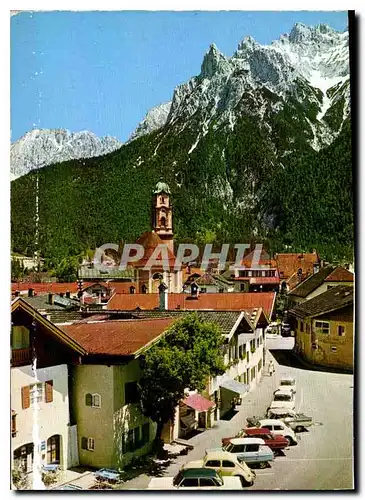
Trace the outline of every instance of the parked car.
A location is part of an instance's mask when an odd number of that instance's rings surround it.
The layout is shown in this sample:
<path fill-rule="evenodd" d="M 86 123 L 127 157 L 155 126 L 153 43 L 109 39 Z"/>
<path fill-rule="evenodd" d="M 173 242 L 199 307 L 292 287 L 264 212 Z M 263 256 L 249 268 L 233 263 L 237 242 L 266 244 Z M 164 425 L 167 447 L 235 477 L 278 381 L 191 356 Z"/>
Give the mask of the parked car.
<path fill-rule="evenodd" d="M 293 429 L 288 426 L 280 420 L 274 419 L 257 419 L 256 417 L 252 417 L 247 419 L 247 423 L 249 427 L 263 428 L 267 429 L 274 435 L 281 435 L 285 437 L 289 442 L 290 447 L 298 444 L 297 438 Z"/>
<path fill-rule="evenodd" d="M 243 461 L 247 464 L 258 464 L 262 468 L 266 467 L 269 463 L 269 462 L 274 460 L 274 455 L 271 449 L 265 445 L 265 442 L 261 439 L 249 437 L 242 438 L 236 438 L 230 439 L 228 443 L 222 448 L 215 450 L 206 450 L 206 452 L 211 451 L 226 451 L 235 455 L 239 461 Z"/>
<path fill-rule="evenodd" d="M 263 439 L 266 445 L 274 451 L 282 450 L 289 446 L 289 441 L 281 435 L 274 436 L 268 429 L 262 428 L 248 428 L 240 431 L 236 437 L 253 437 Z M 224 446 L 228 443 L 231 438 L 222 438 L 222 445 Z"/>
<path fill-rule="evenodd" d="M 182 469 L 197 468 L 203 467 L 215 469 L 221 476 L 235 476 L 239 477 L 243 486 L 249 486 L 253 485 L 256 475 L 256 473 L 247 466 L 245 462 L 239 462 L 236 456 L 230 453 L 223 451 L 207 452 L 202 460 L 188 462 L 183 465 Z"/>
<path fill-rule="evenodd" d="M 269 409 L 267 413 L 267 418 L 272 419 L 278 419 L 282 420 L 285 424 L 291 428 L 296 432 L 300 432 L 312 425 L 313 421 L 312 417 L 310 417 L 302 413 L 297 413 L 293 410 L 282 408 L 278 408 L 276 409 Z"/>
<path fill-rule="evenodd" d="M 289 388 L 291 389 L 293 393 L 296 393 L 296 382 L 294 378 L 290 376 L 283 376 L 285 377 L 281 377 L 280 381 L 279 386 L 280 389 Z"/>
<path fill-rule="evenodd" d="M 295 397 L 291 390 L 278 390 L 274 392 L 274 397 L 269 408 L 284 408 L 295 409 Z"/>
<path fill-rule="evenodd" d="M 222 478 L 219 473 L 212 469 L 208 468 L 193 468 L 189 469 L 181 469 L 175 477 L 160 477 L 152 478 L 147 489 L 164 490 L 177 489 L 182 491 L 199 489 L 201 488 L 205 490 L 231 490 L 242 489 L 240 478 L 232 476 L 226 476 Z"/>
<path fill-rule="evenodd" d="M 120 480 L 120 475 L 118 471 L 114 469 L 113 469 L 104 468 L 99 470 L 94 473 L 95 478 L 100 481 L 105 481 L 116 482 Z"/>

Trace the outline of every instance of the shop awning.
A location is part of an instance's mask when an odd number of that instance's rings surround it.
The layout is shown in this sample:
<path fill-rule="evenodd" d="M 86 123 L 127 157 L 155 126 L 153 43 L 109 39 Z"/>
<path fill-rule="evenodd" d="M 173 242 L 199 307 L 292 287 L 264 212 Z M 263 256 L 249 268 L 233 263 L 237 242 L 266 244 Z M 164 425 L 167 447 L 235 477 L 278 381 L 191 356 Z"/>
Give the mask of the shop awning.
<path fill-rule="evenodd" d="M 242 395 L 249 391 L 249 386 L 228 377 L 223 379 L 222 379 L 220 383 L 220 387 L 228 390 L 237 394 L 241 396 Z"/>
<path fill-rule="evenodd" d="M 198 394 L 193 394 L 191 395 L 190 395 L 182 401 L 184 404 L 195 410 L 199 412 L 204 412 L 215 406 L 215 403 L 205 398 Z"/>

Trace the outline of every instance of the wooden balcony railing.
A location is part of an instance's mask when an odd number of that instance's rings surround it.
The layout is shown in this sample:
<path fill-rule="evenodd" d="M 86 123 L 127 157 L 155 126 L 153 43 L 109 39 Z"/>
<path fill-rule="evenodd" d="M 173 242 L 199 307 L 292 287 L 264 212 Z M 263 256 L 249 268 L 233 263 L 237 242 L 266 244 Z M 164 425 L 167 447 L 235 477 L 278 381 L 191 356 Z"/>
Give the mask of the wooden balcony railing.
<path fill-rule="evenodd" d="M 30 364 L 32 360 L 32 351 L 29 347 L 24 349 L 12 349 L 11 358 L 11 365 L 14 366 L 19 366 L 23 365 Z"/>

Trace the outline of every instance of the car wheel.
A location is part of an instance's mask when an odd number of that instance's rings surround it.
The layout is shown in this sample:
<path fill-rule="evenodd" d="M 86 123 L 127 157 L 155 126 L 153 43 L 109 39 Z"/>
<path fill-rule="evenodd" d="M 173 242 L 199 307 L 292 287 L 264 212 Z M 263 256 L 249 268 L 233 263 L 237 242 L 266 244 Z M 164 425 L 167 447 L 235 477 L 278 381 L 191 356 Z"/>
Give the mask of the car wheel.
<path fill-rule="evenodd" d="M 289 446 L 293 446 L 295 444 L 293 438 L 290 436 L 284 436 L 289 442 Z"/>
<path fill-rule="evenodd" d="M 304 431 L 304 427 L 302 426 L 297 426 L 295 432 L 302 432 Z"/>
<path fill-rule="evenodd" d="M 240 475 L 236 475 L 235 477 L 238 477 L 240 479 L 242 487 L 251 485 L 251 483 L 247 482 L 244 477 Z"/>
<path fill-rule="evenodd" d="M 262 469 L 266 468 L 267 464 L 266 462 L 260 462 L 259 465 L 260 469 Z"/>

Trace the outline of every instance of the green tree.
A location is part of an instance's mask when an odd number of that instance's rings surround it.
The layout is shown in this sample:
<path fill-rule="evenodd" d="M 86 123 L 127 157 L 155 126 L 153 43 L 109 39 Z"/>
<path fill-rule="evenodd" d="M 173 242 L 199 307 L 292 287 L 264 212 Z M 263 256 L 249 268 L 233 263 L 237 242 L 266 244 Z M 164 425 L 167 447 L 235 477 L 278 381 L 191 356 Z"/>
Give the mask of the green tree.
<path fill-rule="evenodd" d="M 184 396 L 184 389 L 203 391 L 210 376 L 215 376 L 224 373 L 223 353 L 221 348 L 223 341 L 222 332 L 216 324 L 201 321 L 195 312 L 177 321 L 169 328 L 164 337 L 147 351 L 142 363 L 142 376 L 139 383 L 142 410 L 144 414 L 157 423 L 156 442 L 160 442 L 163 425 L 174 418 L 175 409 L 179 402 Z"/>
<path fill-rule="evenodd" d="M 11 280 L 14 281 L 21 279 L 24 275 L 25 271 L 24 270 L 24 266 L 18 260 L 14 259 L 12 259 L 11 262 Z"/>

